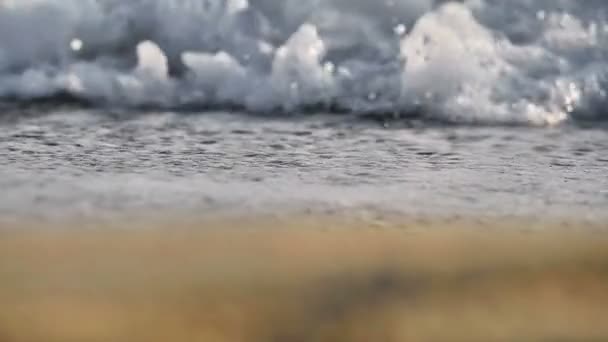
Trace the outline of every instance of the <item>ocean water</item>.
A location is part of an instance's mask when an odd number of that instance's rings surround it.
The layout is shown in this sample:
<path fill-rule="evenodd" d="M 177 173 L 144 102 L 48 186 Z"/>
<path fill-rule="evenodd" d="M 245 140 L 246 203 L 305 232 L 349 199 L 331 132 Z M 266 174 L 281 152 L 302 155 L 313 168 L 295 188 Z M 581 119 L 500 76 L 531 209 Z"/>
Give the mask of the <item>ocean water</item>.
<path fill-rule="evenodd" d="M 0 3 L 0 215 L 3 221 L 22 218 L 103 217 L 133 213 L 254 213 L 300 211 L 325 213 L 342 212 L 434 216 L 475 216 L 574 219 L 604 222 L 608 219 L 608 99 L 608 2 L 596 0 L 483 0 L 468 1 L 380 0 L 5 0 Z"/>

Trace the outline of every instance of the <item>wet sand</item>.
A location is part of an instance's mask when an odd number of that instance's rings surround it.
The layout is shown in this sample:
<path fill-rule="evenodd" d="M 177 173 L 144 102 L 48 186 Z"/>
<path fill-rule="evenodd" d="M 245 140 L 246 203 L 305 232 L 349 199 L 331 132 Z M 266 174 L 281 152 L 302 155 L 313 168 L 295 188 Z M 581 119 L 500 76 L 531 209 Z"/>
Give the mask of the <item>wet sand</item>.
<path fill-rule="evenodd" d="M 84 226 L 78 222 L 52 227 L 24 223 L 2 226 L 0 238 L 0 342 L 43 341 L 387 341 L 599 341 L 608 339 L 608 235 L 601 225 L 591 227 L 583 224 L 531 226 L 524 222 L 497 222 L 400 220 L 380 223 L 367 220 L 320 217 L 273 218 L 127 221 Z"/>

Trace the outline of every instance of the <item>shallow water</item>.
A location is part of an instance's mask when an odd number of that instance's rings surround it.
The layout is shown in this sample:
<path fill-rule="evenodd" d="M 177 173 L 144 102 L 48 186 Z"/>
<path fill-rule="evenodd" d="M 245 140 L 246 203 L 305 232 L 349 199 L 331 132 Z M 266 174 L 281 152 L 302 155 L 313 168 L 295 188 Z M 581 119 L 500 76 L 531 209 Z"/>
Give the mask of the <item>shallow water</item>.
<path fill-rule="evenodd" d="M 290 211 L 391 213 L 430 216 L 477 216 L 582 219 L 603 222 L 608 216 L 608 139 L 607 135 L 608 75 L 608 2 L 601 0 L 386 0 L 18 0 L 0 1 L 0 217 L 108 217 L 133 213 L 278 213 Z"/>
<path fill-rule="evenodd" d="M 606 130 L 566 126 L 552 128 L 459 126 L 404 123 L 400 121 L 382 123 L 339 115 L 309 115 L 298 117 L 257 117 L 240 113 L 198 113 L 112 112 L 88 109 L 53 109 L 42 115 L 40 107 L 4 115 L 0 125 L 0 215 L 3 219 L 80 217 L 95 218 L 138 213 L 184 213 L 207 215 L 222 213 L 277 213 L 289 211 L 389 213 L 412 216 L 479 216 L 548 219 L 606 220 L 608 204 L 608 138 Z"/>

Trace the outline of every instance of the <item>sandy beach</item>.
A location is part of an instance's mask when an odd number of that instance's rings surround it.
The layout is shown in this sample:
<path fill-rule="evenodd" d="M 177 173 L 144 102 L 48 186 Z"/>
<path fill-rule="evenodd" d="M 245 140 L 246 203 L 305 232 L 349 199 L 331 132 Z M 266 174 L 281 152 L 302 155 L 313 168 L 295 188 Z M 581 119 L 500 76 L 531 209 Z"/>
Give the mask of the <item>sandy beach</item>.
<path fill-rule="evenodd" d="M 346 219 L 304 217 L 287 219 L 256 218 L 183 223 L 157 222 L 103 225 L 83 230 L 74 223 L 64 228 L 4 227 L 0 233 L 0 340 L 4 342 L 39 341 L 362 341 L 601 341 L 608 338 L 608 234 L 599 227 L 570 226 L 526 228 L 525 222 L 502 222 L 493 227 L 471 222 L 385 223 L 381 226 L 369 222 Z"/>

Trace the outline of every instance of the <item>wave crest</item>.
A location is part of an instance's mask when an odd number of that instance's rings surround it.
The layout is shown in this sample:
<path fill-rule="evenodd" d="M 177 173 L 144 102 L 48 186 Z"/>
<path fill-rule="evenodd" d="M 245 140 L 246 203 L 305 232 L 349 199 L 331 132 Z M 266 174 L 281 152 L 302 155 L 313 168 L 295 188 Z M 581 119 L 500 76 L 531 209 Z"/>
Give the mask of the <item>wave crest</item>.
<path fill-rule="evenodd" d="M 0 3 L 0 98 L 28 101 L 61 95 L 101 106 L 142 107 L 168 109 L 234 106 L 253 112 L 281 111 L 292 112 L 312 108 L 367 113 L 409 113 L 419 110 L 432 119 L 461 122 L 552 125 L 572 119 L 605 119 L 607 67 L 608 5 L 605 1 L 545 0 L 486 0 L 464 1 L 399 0 L 132 0 L 13 0 Z"/>

